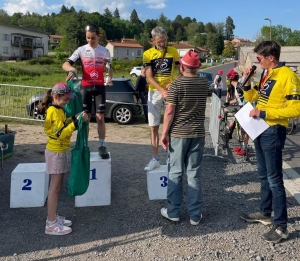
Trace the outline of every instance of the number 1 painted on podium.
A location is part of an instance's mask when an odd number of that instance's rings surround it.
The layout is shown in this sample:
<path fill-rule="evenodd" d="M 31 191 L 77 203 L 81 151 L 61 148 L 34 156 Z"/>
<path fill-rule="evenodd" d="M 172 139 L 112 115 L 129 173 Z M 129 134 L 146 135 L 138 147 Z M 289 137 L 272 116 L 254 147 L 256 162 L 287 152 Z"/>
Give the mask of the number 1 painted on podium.
<path fill-rule="evenodd" d="M 96 176 L 96 169 L 95 168 L 91 170 L 90 169 L 92 176 L 91 174 L 91 179 L 89 180 L 96 180 L 97 179 Z"/>

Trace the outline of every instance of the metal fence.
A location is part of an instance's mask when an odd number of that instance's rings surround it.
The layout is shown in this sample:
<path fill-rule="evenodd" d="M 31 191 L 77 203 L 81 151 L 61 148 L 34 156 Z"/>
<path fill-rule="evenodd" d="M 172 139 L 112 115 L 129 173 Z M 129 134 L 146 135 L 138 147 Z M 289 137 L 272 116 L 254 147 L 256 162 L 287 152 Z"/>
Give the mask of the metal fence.
<path fill-rule="evenodd" d="M 34 110 L 39 100 L 44 96 L 46 92 L 50 88 L 44 87 L 28 86 L 20 85 L 4 84 L 0 84 L 0 118 L 8 118 L 17 119 L 32 120 L 36 121 L 38 120 L 33 118 Z"/>
<path fill-rule="evenodd" d="M 209 131 L 215 152 L 215 155 L 218 156 L 219 146 L 219 125 L 220 121 L 219 117 L 221 109 L 221 101 L 217 95 L 213 93 L 212 94 L 211 99 L 210 112 Z"/>

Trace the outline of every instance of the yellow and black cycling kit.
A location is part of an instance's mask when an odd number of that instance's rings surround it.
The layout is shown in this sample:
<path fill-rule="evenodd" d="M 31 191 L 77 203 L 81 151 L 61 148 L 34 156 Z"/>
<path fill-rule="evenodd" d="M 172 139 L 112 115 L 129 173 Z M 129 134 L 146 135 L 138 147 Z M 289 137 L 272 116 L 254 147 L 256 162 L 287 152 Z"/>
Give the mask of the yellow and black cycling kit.
<path fill-rule="evenodd" d="M 278 124 L 287 127 L 289 118 L 300 117 L 300 81 L 298 76 L 288 67 L 279 64 L 278 66 L 269 70 L 268 75 L 262 84 L 260 84 L 261 88 L 251 88 L 251 86 L 244 86 L 244 97 L 247 102 L 257 102 L 256 108 L 260 111 L 260 118 L 262 118 L 271 126 Z"/>
<path fill-rule="evenodd" d="M 173 47 L 169 46 L 168 46 L 165 54 L 163 50 L 159 50 L 154 47 L 151 48 L 144 52 L 143 57 L 143 62 L 145 66 L 145 67 L 150 66 L 151 66 L 155 81 L 161 86 L 161 87 L 166 88 L 167 85 L 173 81 L 174 75 L 174 69 L 175 65 L 179 64 L 179 55 L 177 49 Z M 149 90 L 156 90 L 156 88 L 151 84 L 149 84 Z"/>

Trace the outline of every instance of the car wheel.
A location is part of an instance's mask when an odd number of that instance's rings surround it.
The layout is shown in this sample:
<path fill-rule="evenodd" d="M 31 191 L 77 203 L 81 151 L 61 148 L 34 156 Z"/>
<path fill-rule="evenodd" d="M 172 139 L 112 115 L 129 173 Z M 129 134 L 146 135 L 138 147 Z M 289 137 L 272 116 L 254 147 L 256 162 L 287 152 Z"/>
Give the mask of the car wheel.
<path fill-rule="evenodd" d="M 132 75 L 131 73 L 131 77 L 137 77 L 137 76 L 134 72 Z"/>
<path fill-rule="evenodd" d="M 115 110 L 114 108 L 113 114 L 113 118 L 116 123 L 124 125 L 130 123 L 133 118 L 133 114 L 131 109 L 130 107 L 125 105 L 120 105 L 122 106 L 118 106 Z"/>
<path fill-rule="evenodd" d="M 37 106 L 36 106 L 32 109 L 31 114 L 32 115 L 34 119 L 41 120 L 45 120 L 45 114 L 40 114 L 38 111 Z"/>

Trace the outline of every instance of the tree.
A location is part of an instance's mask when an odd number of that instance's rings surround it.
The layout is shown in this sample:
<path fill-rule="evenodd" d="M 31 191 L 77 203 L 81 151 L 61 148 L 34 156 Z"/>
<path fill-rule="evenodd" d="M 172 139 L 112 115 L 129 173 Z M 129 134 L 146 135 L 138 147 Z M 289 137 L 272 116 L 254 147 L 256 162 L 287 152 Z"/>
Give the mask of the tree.
<path fill-rule="evenodd" d="M 61 10 L 59 14 L 64 14 L 69 12 L 68 8 L 64 5 L 62 5 Z"/>
<path fill-rule="evenodd" d="M 236 50 L 231 42 L 229 41 L 225 46 L 224 51 L 223 49 L 222 55 L 225 57 L 231 57 L 235 56 L 236 52 Z"/>
<path fill-rule="evenodd" d="M 0 9 L 0 22 L 6 23 L 8 24 L 10 20 L 10 18 L 6 11 L 2 9 Z"/>
<path fill-rule="evenodd" d="M 156 27 L 157 25 L 157 20 L 151 19 L 152 20 L 148 19 L 144 22 L 144 32 L 149 34 L 150 37 L 151 35 L 151 33 L 152 29 Z"/>
<path fill-rule="evenodd" d="M 178 43 L 183 40 L 186 40 L 186 35 L 185 31 L 183 27 L 179 27 L 176 32 L 175 37 L 175 41 Z"/>
<path fill-rule="evenodd" d="M 159 26 L 165 29 L 167 33 L 168 38 L 169 42 L 170 40 L 171 42 L 174 37 L 174 33 L 175 34 L 173 30 L 172 29 L 172 25 L 171 20 L 170 20 L 162 13 L 161 13 L 158 19 L 157 26 Z"/>
<path fill-rule="evenodd" d="M 234 34 L 233 32 L 235 28 L 235 26 L 233 22 L 233 20 L 229 15 L 226 19 L 225 28 L 225 39 L 228 40 L 233 40 L 234 38 Z"/>
<path fill-rule="evenodd" d="M 209 33 L 207 39 L 207 46 L 211 51 L 213 55 L 221 55 L 224 48 L 224 39 L 222 35 L 214 33 Z"/>
<path fill-rule="evenodd" d="M 289 46 L 299 46 L 300 40 L 300 30 L 294 30 L 290 35 L 286 43 Z"/>
<path fill-rule="evenodd" d="M 14 13 L 10 18 L 10 20 L 11 24 L 18 25 L 20 24 L 20 21 L 23 16 L 23 13 L 17 12 L 19 13 Z"/>
<path fill-rule="evenodd" d="M 150 38 L 148 33 L 144 32 L 140 34 L 138 38 L 137 36 L 137 42 L 144 47 L 144 50 L 148 49 L 152 46 L 148 43 L 150 42 Z"/>
<path fill-rule="evenodd" d="M 217 34 L 222 35 L 224 38 L 225 36 L 225 24 L 222 22 L 217 22 L 219 23 L 215 23 L 214 25 L 216 29 Z"/>
<path fill-rule="evenodd" d="M 76 13 L 76 11 L 74 7 L 72 5 L 69 10 L 70 13 Z"/>
<path fill-rule="evenodd" d="M 187 27 L 185 26 L 189 26 L 187 25 L 192 22 L 192 19 L 190 17 L 186 17 L 184 18 L 183 18 L 182 22 L 182 26 Z"/>
<path fill-rule="evenodd" d="M 191 23 L 190 22 L 186 28 L 187 39 L 190 41 L 193 39 L 196 33 L 200 33 L 200 28 L 198 23 L 192 22 Z"/>
<path fill-rule="evenodd" d="M 298 46 L 300 41 L 299 35 L 299 31 L 295 30 L 294 32 L 289 28 L 285 27 L 281 25 L 271 26 L 271 39 L 275 41 L 277 41 L 280 45 L 285 46 L 289 46 L 287 45 L 294 46 Z M 270 39 L 270 26 L 263 26 L 261 29 L 259 37 L 258 36 L 256 40 L 259 42 L 263 41 L 268 40 Z"/>
<path fill-rule="evenodd" d="M 174 20 L 174 22 L 180 23 L 182 26 L 182 23 L 183 19 L 181 15 L 177 15 Z"/>
<path fill-rule="evenodd" d="M 118 8 L 116 8 L 113 15 L 114 17 L 120 19 L 120 16 Z"/>
<path fill-rule="evenodd" d="M 112 18 L 112 14 L 110 10 L 106 7 L 104 10 L 104 12 L 103 16 L 108 18 Z"/>
<path fill-rule="evenodd" d="M 137 28 L 133 30 L 135 31 L 134 35 L 138 35 L 143 31 L 144 27 L 142 22 L 139 18 L 137 13 L 135 9 L 134 8 L 130 16 L 130 21 L 132 24 L 133 28 Z"/>
<path fill-rule="evenodd" d="M 216 28 L 213 24 L 209 22 L 210 23 L 205 24 L 205 32 L 208 33 L 215 33 L 216 34 L 217 33 L 217 29 Z"/>
<path fill-rule="evenodd" d="M 133 23 L 137 24 L 141 23 L 141 22 L 135 9 L 133 9 L 133 11 L 131 13 L 130 18 L 130 22 Z"/>

